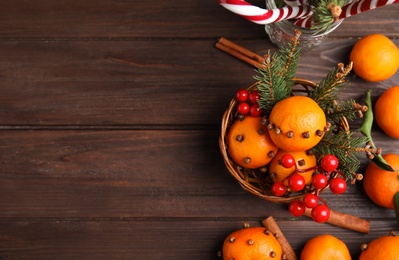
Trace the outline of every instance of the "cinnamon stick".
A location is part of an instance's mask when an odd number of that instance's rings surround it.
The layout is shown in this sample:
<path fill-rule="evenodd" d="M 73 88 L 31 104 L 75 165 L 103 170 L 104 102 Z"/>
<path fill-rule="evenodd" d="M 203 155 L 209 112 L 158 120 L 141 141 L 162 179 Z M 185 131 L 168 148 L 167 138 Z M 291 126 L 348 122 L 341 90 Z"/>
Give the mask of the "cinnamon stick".
<path fill-rule="evenodd" d="M 216 42 L 215 47 L 241 60 L 251 65 L 256 68 L 261 68 L 264 61 L 263 57 L 247 49 L 232 42 L 225 38 L 222 37 Z"/>
<path fill-rule="evenodd" d="M 280 244 L 281 244 L 283 253 L 283 258 L 281 259 L 288 260 L 296 260 L 298 259 L 293 249 L 281 231 L 278 225 L 272 216 L 270 216 L 262 221 L 262 225 L 266 228 L 270 230 L 276 237 Z"/>
<path fill-rule="evenodd" d="M 370 222 L 367 220 L 351 215 L 335 211 L 334 211 L 330 209 L 330 215 L 329 219 L 327 223 L 340 227 L 355 231 L 362 233 L 368 234 L 370 229 Z M 304 215 L 310 217 L 311 217 L 311 209 L 307 208 L 306 209 Z"/>

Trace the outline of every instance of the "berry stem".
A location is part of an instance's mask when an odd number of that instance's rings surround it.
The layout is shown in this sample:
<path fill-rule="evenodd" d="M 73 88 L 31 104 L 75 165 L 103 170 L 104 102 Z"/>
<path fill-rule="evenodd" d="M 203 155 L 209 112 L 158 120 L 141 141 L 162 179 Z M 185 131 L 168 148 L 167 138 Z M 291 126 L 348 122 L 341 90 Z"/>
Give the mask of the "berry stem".
<path fill-rule="evenodd" d="M 319 196 L 318 195 L 318 199 L 326 206 L 328 206 L 326 201 Z"/>

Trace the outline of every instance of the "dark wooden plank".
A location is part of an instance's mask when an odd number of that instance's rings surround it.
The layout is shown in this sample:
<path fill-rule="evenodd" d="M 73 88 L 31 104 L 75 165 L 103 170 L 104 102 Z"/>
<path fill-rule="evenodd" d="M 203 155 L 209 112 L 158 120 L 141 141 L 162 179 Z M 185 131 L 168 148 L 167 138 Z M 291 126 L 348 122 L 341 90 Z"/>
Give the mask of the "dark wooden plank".
<path fill-rule="evenodd" d="M 78 220 L 6 220 L 0 221 L 0 247 L 1 245 L 0 256 L 6 259 L 155 259 L 220 259 L 216 254 L 221 250 L 224 238 L 234 231 L 241 228 L 244 222 L 249 222 L 251 226 L 260 226 L 260 221 L 248 220 L 244 218 L 240 220 L 189 220 L 171 219 L 167 221 L 145 220 L 117 220 L 113 221 L 93 220 L 84 221 Z M 328 225 L 322 229 L 313 227 L 309 221 L 294 221 L 277 219 L 278 225 L 298 255 L 308 239 L 320 234 L 327 233 L 334 235 L 343 240 L 347 244 L 354 260 L 360 253 L 360 245 L 373 239 L 389 233 L 391 221 L 376 221 L 374 233 L 367 236 L 351 232 L 344 232 Z"/>
<path fill-rule="evenodd" d="M 248 220 L 255 226 L 268 215 L 275 216 L 283 231 L 298 253 L 308 238 L 321 233 L 334 234 L 347 242 L 354 258 L 359 255 L 359 245 L 396 228 L 393 211 L 378 207 L 367 198 L 360 183 L 350 187 L 345 195 L 335 196 L 328 192 L 322 194 L 331 208 L 371 220 L 371 234 L 364 235 L 325 224 L 320 225 L 304 217 L 292 219 L 285 205 L 262 201 L 244 191 L 225 169 L 218 147 L 219 123 L 223 112 L 236 89 L 253 83 L 252 68 L 212 47 L 217 37 L 226 36 L 261 54 L 274 47 L 267 38 L 262 26 L 251 23 L 219 6 L 216 1 L 112 1 L 61 1 L 40 0 L 36 1 L 4 0 L 0 9 L 0 82 L 1 86 L 0 105 L 0 259 L 215 259 L 224 237 Z M 304 55 L 297 76 L 318 81 L 339 61 L 346 62 L 351 47 L 358 37 L 374 32 L 383 32 L 398 43 L 398 16 L 399 4 L 347 19 L 321 47 Z M 351 76 L 352 86 L 343 92 L 342 98 L 362 99 L 365 89 L 373 88 L 373 99 L 398 81 L 398 72 L 393 78 L 381 83 L 368 83 Z M 396 145 L 376 127 L 374 131 L 377 143 L 386 152 L 398 152 Z M 254 0 L 255 5 L 263 5 L 263 0 Z M 363 160 L 361 172 L 367 163 Z"/>
<path fill-rule="evenodd" d="M 177 37 L 181 38 L 200 37 L 211 37 L 225 33 L 231 35 L 240 31 L 242 37 L 253 37 L 263 32 L 263 28 L 248 23 L 219 6 L 216 1 L 203 1 L 199 0 L 183 1 L 153 1 L 149 2 L 143 1 L 111 1 L 107 0 L 69 1 L 65 0 L 55 1 L 47 0 L 33 1 L 13 1 L 5 0 L 0 11 L 0 37 L 85 37 L 89 38 L 130 37 L 140 38 L 155 37 Z"/>
<path fill-rule="evenodd" d="M 397 37 L 399 32 L 398 23 L 399 16 L 397 15 L 399 10 L 399 4 L 394 4 L 359 14 L 345 19 L 338 29 L 332 33 L 331 37 L 347 37 L 347 38 L 363 36 L 373 33 L 382 33 L 390 37 Z"/>
<path fill-rule="evenodd" d="M 2 94 L 0 98 L 0 125 L 11 126 L 134 126 L 149 127 L 179 125 L 219 125 L 222 115 L 234 93 L 238 88 L 250 86 L 254 81 L 255 69 L 216 49 L 213 40 L 177 41 L 160 40 L 142 41 L 36 41 L 0 41 L 0 55 L 3 61 L 0 65 L 0 83 L 2 87 Z M 348 62 L 349 51 L 357 39 L 331 39 L 317 49 L 303 54 L 297 76 L 319 82 L 339 62 Z M 382 83 L 368 83 L 360 79 L 350 76 L 351 86 L 344 92 L 342 98 L 362 99 L 366 89 L 374 89 L 373 97 L 379 95 L 383 90 L 398 83 L 399 73 Z M 253 41 L 237 40 L 238 43 L 262 55 L 270 49 L 276 51 L 274 46 L 258 40 Z M 399 45 L 399 41 L 395 38 L 394 42 Z"/>
<path fill-rule="evenodd" d="M 215 114 L 214 108 L 209 109 L 209 106 L 219 105 L 224 106 L 229 102 L 221 103 L 219 93 L 214 91 L 221 87 L 225 88 L 231 72 L 223 73 L 222 64 L 216 60 L 218 55 L 231 60 L 212 46 L 216 41 L 162 41 L 100 41 L 44 42 L 18 41 L 2 42 L 0 53 L 4 58 L 1 68 L 2 94 L 0 98 L 1 125 L 162 125 L 210 123 L 209 117 Z M 247 82 L 251 82 L 252 68 L 244 66 L 248 73 Z M 241 63 L 233 63 L 237 72 L 243 68 Z"/>
<path fill-rule="evenodd" d="M 217 141 L 218 131 L 59 131 L 2 131 L 0 151 L 0 160 L 2 164 L 0 171 L 0 218 L 43 218 L 134 217 L 217 217 L 222 218 L 237 217 L 260 217 L 272 213 L 277 217 L 290 217 L 285 205 L 266 202 L 245 192 L 225 169 L 219 150 Z M 365 196 L 360 183 L 350 187 L 345 196 L 335 196 L 328 192 L 322 194 L 332 209 L 369 219 L 394 218 L 394 212 L 376 206 Z M 395 148 L 395 144 L 388 138 L 378 138 L 378 144 L 385 148 Z"/>
<path fill-rule="evenodd" d="M 206 1 L 199 0 L 181 1 L 174 0 L 166 1 L 155 0 L 150 3 L 143 1 L 121 1 L 99 0 L 73 1 L 61 0 L 57 1 L 45 0 L 34 1 L 12 0 L 3 0 L 0 12 L 0 37 L 88 37 L 92 38 L 105 37 L 134 37 L 138 38 L 159 37 L 199 38 L 225 36 L 237 38 L 254 38 L 267 39 L 262 26 L 255 24 L 244 19 L 218 5 L 216 0 Z M 369 33 L 385 31 L 392 36 L 398 36 L 398 5 L 393 5 L 348 18 L 338 30 L 333 33 L 334 37 L 340 36 L 351 37 L 361 36 Z M 266 7 L 264 1 L 260 0 L 249 1 L 262 8 Z"/>

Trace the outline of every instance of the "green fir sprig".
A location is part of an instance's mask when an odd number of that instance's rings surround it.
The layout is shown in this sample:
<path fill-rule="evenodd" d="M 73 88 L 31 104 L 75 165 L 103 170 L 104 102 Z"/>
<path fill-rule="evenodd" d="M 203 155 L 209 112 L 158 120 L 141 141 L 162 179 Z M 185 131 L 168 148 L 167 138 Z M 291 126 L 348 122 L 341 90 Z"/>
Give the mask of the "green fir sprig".
<path fill-rule="evenodd" d="M 356 119 L 360 116 L 361 117 L 363 116 L 363 112 L 367 110 L 367 106 L 363 106 L 358 103 L 355 100 L 351 99 L 350 100 L 340 101 L 336 101 L 334 100 L 331 107 L 327 111 L 327 115 L 326 113 L 327 119 L 331 122 L 339 122 L 342 117 L 345 117 L 348 121 L 352 121 Z"/>
<path fill-rule="evenodd" d="M 340 171 L 344 173 L 346 177 L 350 180 L 356 178 L 357 174 L 356 172 L 360 166 L 360 163 L 358 158 L 359 152 L 363 154 L 365 145 L 368 141 L 367 137 L 361 135 L 357 136 L 357 132 L 345 131 L 336 131 L 338 126 L 333 126 L 331 130 L 326 133 L 322 139 L 312 150 L 316 157 L 320 159 L 323 155 L 330 154 L 334 154 L 339 160 L 339 167 Z"/>
<path fill-rule="evenodd" d="M 344 0 L 320 0 L 315 2 L 315 6 L 313 9 L 312 22 L 311 29 L 315 30 L 317 33 L 329 30 L 333 24 L 337 21 L 340 14 L 342 10 L 341 8 L 345 2 Z"/>
<path fill-rule="evenodd" d="M 338 101 L 340 92 L 344 89 L 349 86 L 349 82 L 345 78 L 350 72 L 352 68 L 352 63 L 350 63 L 346 66 L 340 62 L 337 67 L 332 69 L 317 85 L 313 90 L 309 92 L 309 97 L 316 101 L 326 114 L 327 121 L 334 125 L 340 125 L 343 117 L 350 121 L 363 116 L 363 112 L 367 111 L 367 106 L 363 106 L 359 104 L 354 100 Z"/>
<path fill-rule="evenodd" d="M 294 77 L 298 69 L 300 55 L 299 40 L 300 32 L 296 31 L 292 42 L 286 48 L 282 48 L 277 52 L 272 55 L 269 53 L 265 56 L 265 60 L 262 68 L 257 69 L 258 75 L 253 77 L 258 81 L 258 89 L 260 93 L 260 99 L 258 102 L 259 106 L 268 114 L 277 102 L 290 96 L 291 94 L 291 88 L 294 83 Z"/>
<path fill-rule="evenodd" d="M 338 96 L 339 92 L 345 88 L 350 84 L 344 79 L 348 75 L 352 68 L 352 63 L 350 63 L 346 66 L 340 62 L 337 67 L 330 70 L 330 71 L 317 85 L 311 93 L 309 93 L 309 97 L 315 100 L 324 111 L 328 111 L 329 108 L 334 101 L 334 100 L 338 100 Z"/>
<path fill-rule="evenodd" d="M 360 165 L 358 157 L 361 152 L 366 152 L 366 147 L 369 140 L 368 136 L 360 135 L 358 131 L 350 131 L 348 122 L 363 116 L 368 109 L 366 105 L 361 105 L 354 100 L 338 101 L 340 91 L 349 86 L 349 82 L 345 78 L 350 72 L 352 68 L 352 62 L 345 66 L 340 62 L 337 67 L 332 69 L 308 95 L 316 101 L 326 114 L 327 121 L 332 125 L 331 129 L 326 132 L 321 142 L 312 149 L 318 158 L 330 153 L 335 155 L 340 160 L 340 169 L 349 180 L 357 177 L 356 171 Z"/>

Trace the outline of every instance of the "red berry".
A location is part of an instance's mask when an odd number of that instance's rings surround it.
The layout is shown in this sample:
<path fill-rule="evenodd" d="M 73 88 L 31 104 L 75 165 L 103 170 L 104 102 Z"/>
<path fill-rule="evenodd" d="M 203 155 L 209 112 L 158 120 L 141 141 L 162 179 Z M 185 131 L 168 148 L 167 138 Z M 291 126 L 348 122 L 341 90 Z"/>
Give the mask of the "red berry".
<path fill-rule="evenodd" d="M 236 93 L 236 97 L 235 97 L 237 101 L 242 102 L 244 102 L 248 100 L 249 93 L 248 92 L 246 89 L 238 89 Z"/>
<path fill-rule="evenodd" d="M 287 189 L 285 185 L 281 182 L 277 182 L 273 184 L 271 188 L 272 193 L 276 196 L 280 197 L 284 195 L 286 193 Z"/>
<path fill-rule="evenodd" d="M 251 104 L 250 107 L 249 111 L 250 115 L 254 117 L 258 117 L 262 115 L 263 111 L 263 109 L 259 107 L 259 106 L 256 102 L 255 104 Z"/>
<path fill-rule="evenodd" d="M 340 178 L 332 178 L 334 179 L 330 180 L 330 185 L 329 187 L 331 191 L 335 194 L 341 194 L 345 192 L 347 187 L 347 185 L 344 179 Z"/>
<path fill-rule="evenodd" d="M 318 204 L 318 197 L 315 195 L 311 193 L 307 193 L 302 199 L 304 205 L 308 208 L 313 208 L 317 206 Z"/>
<path fill-rule="evenodd" d="M 328 180 L 326 176 L 324 174 L 318 173 L 319 174 L 315 174 L 312 178 L 312 185 L 317 189 L 322 189 L 326 187 L 328 182 Z"/>
<path fill-rule="evenodd" d="M 305 186 L 306 185 L 304 177 L 302 175 L 295 173 L 288 179 L 288 184 L 291 190 L 295 192 L 301 191 Z"/>
<path fill-rule="evenodd" d="M 312 218 L 315 222 L 322 223 L 326 222 L 329 219 L 330 215 L 330 211 L 327 206 L 323 204 L 320 204 L 316 206 L 316 207 L 312 209 L 311 214 Z"/>
<path fill-rule="evenodd" d="M 305 211 L 305 207 L 303 203 L 299 200 L 295 200 L 290 203 L 288 209 L 292 216 L 298 217 L 303 215 Z"/>
<path fill-rule="evenodd" d="M 280 164 L 285 168 L 290 168 L 296 165 L 295 158 L 290 154 L 284 154 L 280 159 Z"/>
<path fill-rule="evenodd" d="M 253 91 L 249 93 L 249 102 L 252 103 L 258 103 L 256 102 L 260 99 L 260 95 L 258 91 Z"/>
<path fill-rule="evenodd" d="M 331 172 L 337 169 L 338 167 L 339 161 L 337 157 L 331 154 L 326 154 L 321 160 L 320 164 L 323 169 L 328 172 Z"/>
<path fill-rule="evenodd" d="M 250 107 L 248 103 L 244 102 L 240 103 L 239 103 L 237 107 L 237 110 L 239 114 L 243 115 L 247 115 L 249 112 Z"/>

